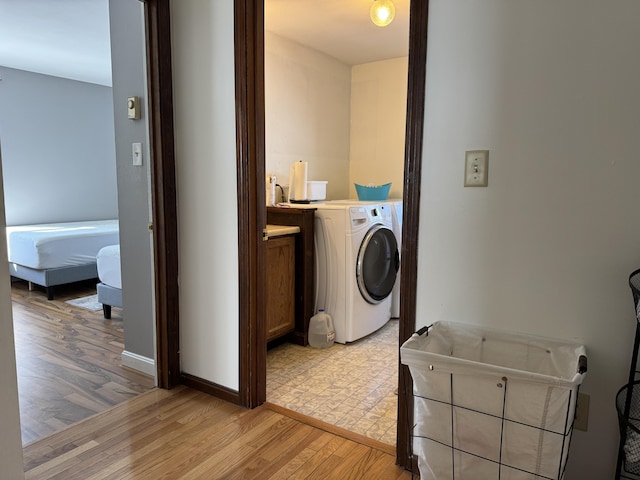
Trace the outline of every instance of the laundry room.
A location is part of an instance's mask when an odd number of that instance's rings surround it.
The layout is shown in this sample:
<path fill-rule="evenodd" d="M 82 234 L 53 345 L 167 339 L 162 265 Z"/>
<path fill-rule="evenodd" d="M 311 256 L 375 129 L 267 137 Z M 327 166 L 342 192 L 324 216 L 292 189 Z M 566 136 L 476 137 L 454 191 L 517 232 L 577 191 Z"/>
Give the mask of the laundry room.
<path fill-rule="evenodd" d="M 330 315 L 336 339 L 326 348 L 299 345 L 305 341 L 288 341 L 288 335 L 270 343 L 267 355 L 267 401 L 274 404 L 390 445 L 396 442 L 399 291 L 399 278 L 401 238 L 399 224 L 402 214 L 408 51 L 408 0 L 396 3 L 396 17 L 390 26 L 383 28 L 370 24 L 368 35 L 380 35 L 380 41 L 359 43 L 355 29 L 349 26 L 349 15 L 338 10 L 343 2 L 331 2 L 336 10 L 322 29 L 310 28 L 310 22 L 318 23 L 317 14 L 301 12 L 303 2 L 265 0 L 265 112 L 267 196 L 268 209 L 315 209 L 314 259 L 316 266 L 311 315 Z M 358 285 L 358 252 L 363 244 L 379 249 L 368 256 L 375 264 L 373 270 L 387 279 L 375 281 L 384 292 L 368 292 L 364 285 Z M 294 167 L 300 162 L 304 164 L 304 180 L 317 183 L 323 188 L 318 199 L 303 203 L 291 203 L 295 179 Z M 380 201 L 360 202 L 354 184 L 366 186 L 391 185 Z M 345 248 L 337 256 L 328 254 L 335 242 Z M 370 2 L 357 2 L 365 6 L 362 13 L 368 20 Z M 404 38 L 393 48 L 389 35 Z M 327 34 L 321 40 L 312 36 L 321 29 Z M 301 285 L 297 277 L 293 282 L 299 290 Z M 271 180 L 275 191 L 269 194 Z"/>

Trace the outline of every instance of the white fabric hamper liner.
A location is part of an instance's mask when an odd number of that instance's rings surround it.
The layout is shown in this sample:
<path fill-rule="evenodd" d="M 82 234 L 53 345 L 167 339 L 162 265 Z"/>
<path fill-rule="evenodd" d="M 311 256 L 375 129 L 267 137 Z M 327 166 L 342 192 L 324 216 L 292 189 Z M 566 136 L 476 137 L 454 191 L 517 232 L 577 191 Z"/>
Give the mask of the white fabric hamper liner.
<path fill-rule="evenodd" d="M 572 431 L 578 390 L 586 371 L 586 354 L 584 346 L 545 338 L 509 333 L 461 323 L 435 322 L 424 336 L 415 334 L 401 346 L 401 362 L 409 367 L 413 382 L 414 403 L 413 452 L 418 458 L 421 480 L 508 480 L 561 479 L 564 473 Z"/>

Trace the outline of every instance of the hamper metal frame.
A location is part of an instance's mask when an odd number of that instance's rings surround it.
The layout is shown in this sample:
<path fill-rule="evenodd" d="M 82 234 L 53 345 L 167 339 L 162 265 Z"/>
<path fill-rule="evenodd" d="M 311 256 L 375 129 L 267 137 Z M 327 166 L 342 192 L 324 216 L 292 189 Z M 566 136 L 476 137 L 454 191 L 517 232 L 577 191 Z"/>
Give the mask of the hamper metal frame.
<path fill-rule="evenodd" d="M 569 397 L 566 402 L 567 406 L 564 433 L 560 433 L 538 427 L 537 426 L 513 421 L 505 418 L 504 413 L 506 404 L 508 387 L 508 381 L 504 381 L 503 392 L 503 414 L 499 416 L 492 415 L 481 411 L 458 405 L 453 402 L 449 403 L 417 395 L 413 397 L 448 405 L 450 408 L 451 420 L 452 426 L 454 422 L 454 408 L 458 408 L 499 419 L 501 423 L 500 448 L 500 461 L 496 462 L 490 459 L 456 447 L 455 436 L 453 429 L 450 444 L 446 444 L 433 438 L 413 434 L 413 426 L 411 429 L 411 438 L 421 438 L 438 443 L 452 450 L 452 463 L 455 471 L 455 457 L 453 452 L 457 451 L 464 454 L 473 456 L 497 465 L 500 472 L 504 468 L 520 471 L 544 480 L 558 480 L 563 478 L 564 476 L 573 430 L 573 425 L 575 418 L 575 412 L 570 410 L 572 391 L 568 390 Z M 548 433 L 562 438 L 562 452 L 567 446 L 567 456 L 560 455 L 557 476 L 551 477 L 537 474 L 534 472 L 512 466 L 502 462 L 502 454 L 504 443 L 504 426 L 506 422 L 518 423 L 521 425 Z M 453 393 L 453 379 L 454 375 L 450 373 L 450 382 L 451 390 Z M 576 396 L 578 395 L 579 386 L 577 387 Z"/>
<path fill-rule="evenodd" d="M 640 464 L 635 470 L 637 473 L 626 470 L 627 464 L 625 456 L 625 446 L 627 442 L 627 435 L 629 428 L 636 433 L 640 434 L 640 431 L 630 423 L 630 415 L 633 402 L 633 387 L 639 383 L 636 379 L 640 372 L 637 365 L 638 354 L 640 349 L 640 268 L 630 273 L 629 280 L 629 285 L 631 289 L 633 297 L 636 320 L 636 330 L 628 380 L 628 383 L 619 390 L 616 396 L 616 407 L 618 414 L 620 433 L 620 439 L 615 479 L 629 479 L 633 480 L 640 479 Z M 623 409 L 618 400 L 626 390 L 626 395 Z M 638 438 L 638 443 L 637 448 L 640 449 L 640 438 Z"/>

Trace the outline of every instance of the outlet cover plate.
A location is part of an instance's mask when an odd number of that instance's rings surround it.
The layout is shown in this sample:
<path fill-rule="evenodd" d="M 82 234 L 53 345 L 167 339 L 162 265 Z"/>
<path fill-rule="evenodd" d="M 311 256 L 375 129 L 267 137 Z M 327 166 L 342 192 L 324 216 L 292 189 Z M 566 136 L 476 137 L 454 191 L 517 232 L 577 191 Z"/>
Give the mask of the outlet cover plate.
<path fill-rule="evenodd" d="M 576 408 L 574 424 L 574 429 L 582 431 L 587 431 L 588 427 L 588 421 L 589 403 L 590 399 L 589 395 L 583 393 L 579 393 L 577 401 Z"/>
<path fill-rule="evenodd" d="M 464 187 L 484 187 L 488 186 L 488 166 L 489 150 L 474 150 L 465 152 L 465 170 Z"/>

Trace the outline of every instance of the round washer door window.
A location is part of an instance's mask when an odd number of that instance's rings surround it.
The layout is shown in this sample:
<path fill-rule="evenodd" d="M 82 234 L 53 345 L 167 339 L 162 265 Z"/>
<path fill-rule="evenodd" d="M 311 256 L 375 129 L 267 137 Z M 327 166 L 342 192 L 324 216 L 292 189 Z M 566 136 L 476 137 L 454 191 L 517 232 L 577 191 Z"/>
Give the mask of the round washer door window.
<path fill-rule="evenodd" d="M 376 225 L 368 231 L 360 247 L 356 264 L 356 278 L 359 289 L 363 297 L 368 303 L 375 304 L 380 303 L 391 294 L 396 278 L 399 267 L 399 254 L 395 236 L 390 229 L 382 225 Z"/>

